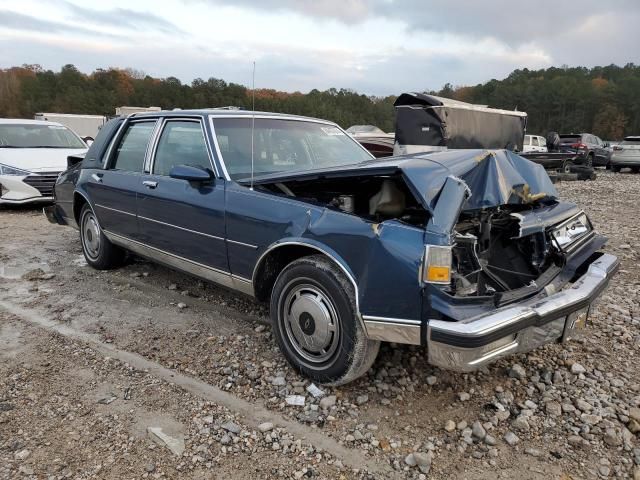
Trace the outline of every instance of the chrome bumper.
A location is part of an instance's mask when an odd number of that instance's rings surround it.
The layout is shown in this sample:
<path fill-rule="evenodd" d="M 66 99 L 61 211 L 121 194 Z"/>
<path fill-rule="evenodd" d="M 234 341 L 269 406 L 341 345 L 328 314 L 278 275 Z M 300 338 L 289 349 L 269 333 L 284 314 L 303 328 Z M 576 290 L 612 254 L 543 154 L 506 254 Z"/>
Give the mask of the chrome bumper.
<path fill-rule="evenodd" d="M 604 254 L 589 265 L 587 272 L 575 282 L 564 289 L 545 298 L 536 298 L 497 310 L 490 313 L 461 322 L 451 322 L 436 320 L 429 320 L 427 336 L 428 359 L 431 364 L 447 369 L 461 371 L 471 371 L 508 354 L 527 352 L 539 346 L 566 338 L 567 329 L 571 330 L 578 314 L 586 311 L 606 287 L 620 264 L 616 256 Z"/>

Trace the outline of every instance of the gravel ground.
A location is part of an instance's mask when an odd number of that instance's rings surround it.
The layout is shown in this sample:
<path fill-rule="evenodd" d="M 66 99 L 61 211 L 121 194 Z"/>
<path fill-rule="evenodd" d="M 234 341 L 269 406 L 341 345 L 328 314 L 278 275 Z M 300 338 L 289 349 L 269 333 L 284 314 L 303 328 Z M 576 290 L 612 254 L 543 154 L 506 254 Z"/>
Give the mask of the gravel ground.
<path fill-rule="evenodd" d="M 474 374 L 454 374 L 429 366 L 421 348 L 385 345 L 375 365 L 365 377 L 345 387 L 323 388 L 314 397 L 310 383 L 295 373 L 281 357 L 272 338 L 265 307 L 245 298 L 137 258 L 118 271 L 96 272 L 83 262 L 76 230 L 49 225 L 36 209 L 0 209 L 0 430 L 0 478 L 222 478 L 341 478 L 639 478 L 640 372 L 636 365 L 640 342 L 640 175 L 601 172 L 594 182 L 565 182 L 557 185 L 562 197 L 584 206 L 598 230 L 611 238 L 606 250 L 621 257 L 622 268 L 592 314 L 586 335 L 565 345 L 550 345 L 529 354 L 510 357 Z M 148 430 L 160 427 L 178 446 L 175 454 Z M 303 398 L 303 407 L 288 404 L 294 394 Z M 209 387 L 207 391 L 189 383 L 191 379 Z"/>

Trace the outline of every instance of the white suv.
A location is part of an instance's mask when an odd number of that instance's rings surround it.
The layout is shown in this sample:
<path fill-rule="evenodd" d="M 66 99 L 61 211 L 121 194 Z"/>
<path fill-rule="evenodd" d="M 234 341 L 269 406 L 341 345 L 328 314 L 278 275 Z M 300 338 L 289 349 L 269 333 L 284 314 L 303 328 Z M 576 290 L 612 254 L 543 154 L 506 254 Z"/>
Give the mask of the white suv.
<path fill-rule="evenodd" d="M 86 153 L 87 145 L 79 136 L 63 125 L 53 122 L 18 119 L 0 119 L 0 205 L 50 202 L 53 198 L 53 188 L 58 175 L 67 168 L 67 156 Z"/>
<path fill-rule="evenodd" d="M 523 145 L 523 153 L 535 152 L 539 152 L 548 153 L 547 144 L 545 137 L 534 135 L 525 135 Z"/>

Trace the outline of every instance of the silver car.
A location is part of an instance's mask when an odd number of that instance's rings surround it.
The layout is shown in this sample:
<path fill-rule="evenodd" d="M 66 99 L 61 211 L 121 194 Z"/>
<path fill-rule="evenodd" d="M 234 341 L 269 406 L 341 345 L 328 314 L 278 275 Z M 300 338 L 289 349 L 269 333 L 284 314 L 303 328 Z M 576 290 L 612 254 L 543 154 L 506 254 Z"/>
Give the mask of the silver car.
<path fill-rule="evenodd" d="M 628 136 L 619 144 L 613 147 L 613 152 L 610 163 L 612 171 L 619 172 L 622 168 L 629 167 L 635 173 L 640 172 L 640 136 Z"/>

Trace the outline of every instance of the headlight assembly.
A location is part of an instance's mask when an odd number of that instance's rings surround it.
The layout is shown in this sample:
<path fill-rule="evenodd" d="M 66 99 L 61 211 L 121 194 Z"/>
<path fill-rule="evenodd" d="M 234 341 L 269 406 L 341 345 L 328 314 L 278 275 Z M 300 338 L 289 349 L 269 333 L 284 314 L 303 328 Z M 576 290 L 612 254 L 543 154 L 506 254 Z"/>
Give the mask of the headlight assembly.
<path fill-rule="evenodd" d="M 561 251 L 566 251 L 570 250 L 579 244 L 579 240 L 587 236 L 593 229 L 591 224 L 586 214 L 584 212 L 575 216 L 555 227 L 551 231 L 551 236 Z"/>
<path fill-rule="evenodd" d="M 1 164 L 0 165 L 0 175 L 19 176 L 26 176 L 30 175 L 30 172 Z"/>

